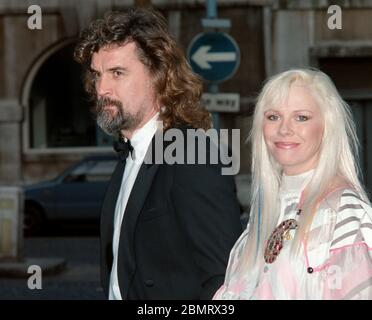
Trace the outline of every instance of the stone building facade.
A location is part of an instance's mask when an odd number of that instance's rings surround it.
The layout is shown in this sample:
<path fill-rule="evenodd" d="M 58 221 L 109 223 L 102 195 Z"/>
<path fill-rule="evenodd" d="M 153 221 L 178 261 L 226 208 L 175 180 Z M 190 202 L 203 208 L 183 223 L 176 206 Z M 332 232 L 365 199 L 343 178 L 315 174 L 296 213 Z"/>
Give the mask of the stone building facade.
<path fill-rule="evenodd" d="M 81 1 L 63 0 L 16 1 L 4 1 L 0 3 L 0 105 L 0 184 L 13 184 L 33 182 L 53 177 L 70 164 L 89 154 L 111 152 L 110 139 L 97 128 L 89 111 L 91 104 L 81 85 L 81 69 L 72 59 L 72 52 L 80 32 L 92 19 L 102 16 L 106 10 L 124 10 L 134 5 L 133 0 L 91 0 Z M 218 17 L 232 20 L 229 33 L 238 43 L 241 53 L 240 67 L 234 77 L 219 86 L 220 92 L 239 93 L 241 98 L 240 113 L 221 113 L 221 128 L 241 128 L 241 174 L 249 173 L 249 145 L 245 143 L 249 132 L 254 100 L 266 78 L 276 73 L 293 67 L 312 66 L 322 69 L 332 77 L 344 97 L 352 107 L 363 149 L 361 163 L 367 185 L 372 188 L 372 127 L 367 120 L 372 118 L 372 0 L 351 0 L 337 1 L 342 11 L 342 29 L 329 29 L 328 21 L 332 14 L 327 12 L 333 1 L 321 0 L 290 1 L 286 0 L 218 0 Z M 205 0 L 152 0 L 153 6 L 163 12 L 167 19 L 172 34 L 185 51 L 195 35 L 203 31 L 200 20 L 206 15 Z M 30 4 L 38 4 L 42 10 L 42 30 L 29 30 L 27 23 L 30 16 L 27 11 Z"/>

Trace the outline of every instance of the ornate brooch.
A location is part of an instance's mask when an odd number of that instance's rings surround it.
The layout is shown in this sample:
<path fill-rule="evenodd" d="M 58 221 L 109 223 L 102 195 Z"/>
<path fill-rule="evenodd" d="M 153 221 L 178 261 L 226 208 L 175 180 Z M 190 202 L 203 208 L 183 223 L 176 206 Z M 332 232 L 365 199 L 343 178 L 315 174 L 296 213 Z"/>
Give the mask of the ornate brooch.
<path fill-rule="evenodd" d="M 289 219 L 284 221 L 278 226 L 274 230 L 268 240 L 265 250 L 264 256 L 265 262 L 270 264 L 274 262 L 279 254 L 283 247 L 284 240 L 290 240 L 291 238 L 289 231 L 292 229 L 297 229 L 298 225 L 296 219 Z"/>

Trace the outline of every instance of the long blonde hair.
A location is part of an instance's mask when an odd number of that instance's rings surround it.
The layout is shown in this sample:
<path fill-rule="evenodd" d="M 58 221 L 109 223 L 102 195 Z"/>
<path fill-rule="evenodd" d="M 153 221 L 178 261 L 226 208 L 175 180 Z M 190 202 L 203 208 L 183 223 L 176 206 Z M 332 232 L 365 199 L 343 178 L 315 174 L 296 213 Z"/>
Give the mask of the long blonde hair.
<path fill-rule="evenodd" d="M 295 69 L 281 73 L 270 78 L 263 88 L 258 98 L 253 118 L 253 124 L 250 136 L 252 147 L 252 164 L 251 207 L 248 237 L 241 262 L 239 268 L 241 272 L 246 272 L 250 268 L 262 263 L 265 245 L 271 233 L 278 223 L 280 211 L 278 194 L 281 182 L 282 168 L 269 153 L 264 140 L 263 131 L 264 112 L 271 106 L 279 104 L 287 97 L 290 87 L 294 83 L 299 83 L 308 87 L 312 92 L 321 110 L 324 121 L 324 128 L 318 164 L 314 171 L 313 177 L 306 190 L 306 194 L 299 219 L 299 228 L 294 239 L 294 244 L 292 252 L 298 252 L 301 242 L 305 240 L 306 234 L 310 227 L 316 211 L 315 207 L 321 197 L 327 193 L 336 177 L 340 177 L 356 190 L 365 201 L 369 202 L 366 194 L 358 177 L 358 142 L 352 116 L 348 106 L 342 99 L 331 79 L 321 71 L 313 69 Z"/>

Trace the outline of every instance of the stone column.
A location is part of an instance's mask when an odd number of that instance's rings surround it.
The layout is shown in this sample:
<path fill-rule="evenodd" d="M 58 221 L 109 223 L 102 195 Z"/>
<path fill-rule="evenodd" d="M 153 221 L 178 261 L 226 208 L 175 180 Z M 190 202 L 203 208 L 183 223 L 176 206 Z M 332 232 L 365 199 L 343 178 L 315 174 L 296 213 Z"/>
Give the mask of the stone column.
<path fill-rule="evenodd" d="M 15 185 L 19 183 L 21 179 L 21 148 L 22 144 L 21 139 L 21 124 L 23 117 L 23 110 L 20 104 L 15 100 L 4 100 L 0 99 L 0 185 Z"/>

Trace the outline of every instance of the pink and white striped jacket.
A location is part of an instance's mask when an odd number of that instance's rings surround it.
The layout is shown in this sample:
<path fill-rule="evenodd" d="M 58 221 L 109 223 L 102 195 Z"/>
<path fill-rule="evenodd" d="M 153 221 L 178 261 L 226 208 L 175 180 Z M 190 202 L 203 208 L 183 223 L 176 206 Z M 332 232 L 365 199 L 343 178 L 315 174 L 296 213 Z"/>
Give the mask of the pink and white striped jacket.
<path fill-rule="evenodd" d="M 215 295 L 213 299 L 372 299 L 372 208 L 360 198 L 356 192 L 350 189 L 343 189 L 334 192 L 322 201 L 316 214 L 311 227 L 307 245 L 303 244 L 301 252 L 296 259 L 290 255 L 291 240 L 285 242 L 284 246 L 276 261 L 271 264 L 264 264 L 255 270 L 247 270 L 243 277 L 238 276 L 236 269 L 247 238 L 248 228 L 242 234 L 231 251 L 224 283 Z M 282 199 L 282 208 L 281 221 L 296 217 L 295 207 L 299 200 L 299 194 L 287 194 Z"/>

